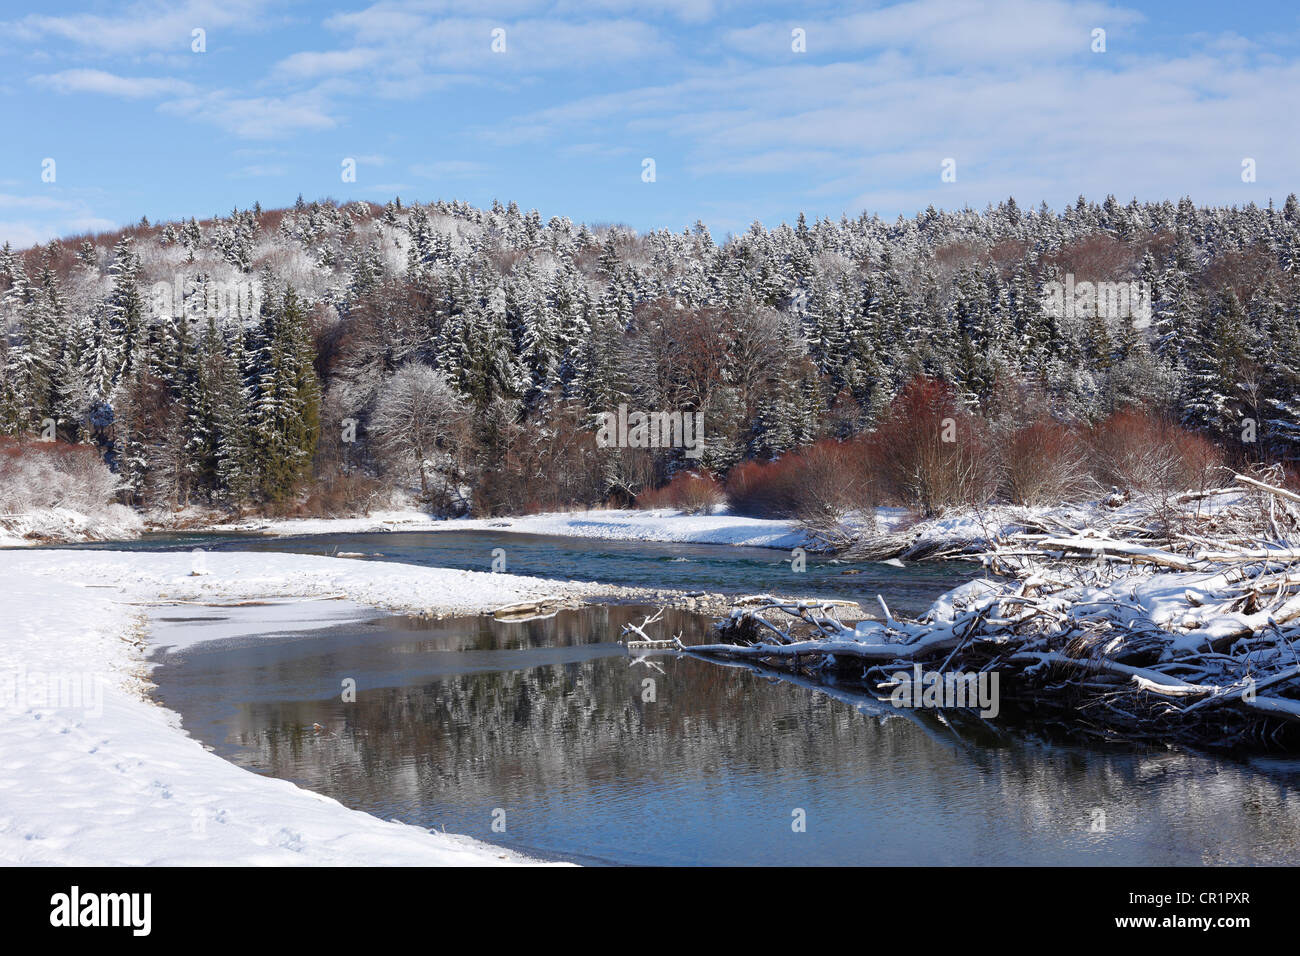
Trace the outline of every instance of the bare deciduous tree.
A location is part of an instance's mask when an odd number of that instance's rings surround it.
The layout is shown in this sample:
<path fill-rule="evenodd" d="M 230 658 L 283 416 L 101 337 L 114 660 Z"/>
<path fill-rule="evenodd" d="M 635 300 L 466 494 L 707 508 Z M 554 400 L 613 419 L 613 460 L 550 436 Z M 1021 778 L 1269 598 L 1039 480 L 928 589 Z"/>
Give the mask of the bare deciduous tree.
<path fill-rule="evenodd" d="M 381 387 L 370 424 L 380 454 L 394 470 L 406 476 L 418 475 L 422 496 L 427 501 L 431 499 L 430 476 L 440 472 L 444 479 L 437 491 L 454 495 L 459 473 L 459 453 L 464 442 L 467 420 L 463 401 L 439 371 L 419 363 L 410 363 L 389 376 Z"/>

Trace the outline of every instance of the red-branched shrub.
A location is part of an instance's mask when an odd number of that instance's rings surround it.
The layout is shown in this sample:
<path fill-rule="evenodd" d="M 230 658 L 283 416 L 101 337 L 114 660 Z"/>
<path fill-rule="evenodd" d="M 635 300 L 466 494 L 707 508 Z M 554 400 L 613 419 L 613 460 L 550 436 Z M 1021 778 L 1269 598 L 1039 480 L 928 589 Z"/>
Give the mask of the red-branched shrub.
<path fill-rule="evenodd" d="M 726 494 L 734 510 L 740 513 L 759 517 L 788 518 L 796 513 L 800 499 L 799 478 L 795 455 L 786 455 L 779 459 L 767 462 L 747 461 L 732 468 L 727 477 Z"/>
<path fill-rule="evenodd" d="M 670 492 L 667 485 L 654 488 L 646 488 L 637 493 L 633 500 L 633 507 L 642 510 L 654 510 L 669 509 L 674 507 L 670 501 Z"/>
<path fill-rule="evenodd" d="M 874 506 L 877 491 L 876 470 L 872 445 L 860 438 L 844 441 L 825 439 L 766 463 L 746 462 L 732 469 L 727 478 L 726 491 L 733 508 L 739 512 L 763 517 L 796 518 L 808 521 L 838 520 L 849 512 Z"/>
<path fill-rule="evenodd" d="M 1216 471 L 1222 466 L 1222 453 L 1207 439 L 1162 418 L 1136 409 L 1124 409 L 1113 414 L 1092 428 L 1091 443 L 1094 476 L 1105 487 L 1113 486 L 1123 491 L 1165 497 L 1186 490 L 1203 488 L 1214 480 Z"/>
<path fill-rule="evenodd" d="M 999 441 L 1002 477 L 1002 493 L 1011 503 L 1028 506 L 1047 505 L 1086 499 L 1096 491 L 1096 483 L 1092 476 L 1087 437 L 1078 429 L 1047 419 L 1030 423 L 1012 431 Z"/>
<path fill-rule="evenodd" d="M 878 468 L 872 444 L 859 437 L 848 441 L 823 440 L 800 452 L 803 487 L 803 500 L 797 516 L 810 522 L 837 521 L 850 512 L 875 507 L 878 488 Z"/>
<path fill-rule="evenodd" d="M 726 502 L 726 496 L 722 485 L 709 474 L 695 472 L 680 472 L 667 484 L 659 488 L 643 490 L 635 497 L 635 506 L 640 509 L 653 509 L 670 508 L 677 509 L 689 514 L 708 514 Z"/>
<path fill-rule="evenodd" d="M 911 381 L 892 402 L 871 438 L 874 459 L 878 464 L 881 491 L 927 516 L 957 505 L 979 505 L 988 502 L 997 489 L 1000 476 L 996 452 L 985 423 L 958 405 L 948 385 L 938 381 L 919 377 Z"/>

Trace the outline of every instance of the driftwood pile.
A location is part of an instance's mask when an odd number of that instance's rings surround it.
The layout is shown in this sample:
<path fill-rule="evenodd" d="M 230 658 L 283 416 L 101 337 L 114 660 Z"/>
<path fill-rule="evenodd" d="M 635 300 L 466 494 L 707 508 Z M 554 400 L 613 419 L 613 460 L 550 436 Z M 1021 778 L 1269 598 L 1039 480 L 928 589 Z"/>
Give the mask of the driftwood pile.
<path fill-rule="evenodd" d="M 669 649 L 723 662 L 744 662 L 802 679 L 862 686 L 882 700 L 898 700 L 900 685 L 913 684 L 905 700 L 919 702 L 922 673 L 930 685 L 997 673 L 997 720 L 1023 720 L 1107 739 L 1178 740 L 1208 747 L 1300 749 L 1300 496 L 1254 477 L 1238 475 L 1233 487 L 1191 494 L 1136 518 L 1131 508 L 1107 527 L 1038 527 L 998 540 L 981 556 L 989 575 L 946 594 L 918 621 L 897 621 L 881 599 L 882 620 L 845 624 L 829 601 L 757 600 L 718 624 L 718 642 L 693 646 L 657 641 L 645 651 Z M 968 701 L 956 708 L 939 693 L 935 697 L 945 719 L 977 719 Z"/>

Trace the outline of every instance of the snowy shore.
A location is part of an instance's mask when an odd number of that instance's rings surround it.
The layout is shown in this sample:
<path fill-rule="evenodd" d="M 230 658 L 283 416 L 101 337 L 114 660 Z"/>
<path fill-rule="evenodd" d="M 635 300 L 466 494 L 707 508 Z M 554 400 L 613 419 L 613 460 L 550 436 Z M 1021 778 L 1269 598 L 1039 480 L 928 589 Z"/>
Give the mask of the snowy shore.
<path fill-rule="evenodd" d="M 196 510 L 143 516 L 125 507 L 117 506 L 95 517 L 64 509 L 51 509 L 27 515 L 0 517 L 0 548 L 35 547 L 44 544 L 136 539 L 143 531 L 234 532 L 289 536 L 398 531 L 489 531 L 551 536 L 651 542 L 716 544 L 787 549 L 808 544 L 808 537 L 794 521 L 747 517 L 723 512 L 710 515 L 690 515 L 674 510 L 599 509 L 513 517 L 441 519 L 416 510 L 377 511 L 363 517 L 221 520 Z"/>
<path fill-rule="evenodd" d="M 721 511 L 708 515 L 693 515 L 674 510 L 597 509 L 511 517 L 439 519 L 417 511 L 384 511 L 358 518 L 261 519 L 201 525 L 187 530 L 256 533 L 274 537 L 400 531 L 478 531 L 611 540 L 744 546 L 787 550 L 797 547 L 816 549 L 819 544 L 797 520 L 749 517 Z M 1045 520 L 1068 525 L 1087 524 L 1102 510 L 1107 514 L 1141 513 L 1137 505 L 1117 510 L 1098 501 L 1084 504 L 1032 507 L 997 504 L 981 508 L 960 508 L 932 518 L 919 519 L 907 508 L 881 506 L 870 515 L 851 514 L 844 519 L 845 530 L 869 540 L 876 535 L 904 537 L 927 552 L 968 549 L 980 550 L 994 540 Z"/>
<path fill-rule="evenodd" d="M 139 513 L 128 507 L 114 504 L 106 506 L 95 514 L 91 515 L 67 508 L 51 508 L 21 513 L 0 515 L 0 548 L 31 546 L 49 543 L 65 543 L 135 539 L 145 528 L 145 523 Z"/>
<path fill-rule="evenodd" d="M 141 531 L 261 534 L 270 537 L 401 532 L 479 531 L 587 539 L 740 546 L 790 550 L 798 546 L 819 551 L 822 543 L 797 521 L 737 515 L 724 510 L 702 516 L 673 510 L 596 509 L 509 517 L 440 519 L 414 509 L 377 511 L 363 517 L 220 520 L 196 510 L 142 518 L 126 508 L 116 508 L 112 522 L 61 511 L 45 514 L 6 534 L 0 523 L 0 548 L 35 546 L 49 541 L 68 542 L 136 539 Z M 982 551 L 996 541 L 1026 529 L 1046 526 L 1077 527 L 1128 517 L 1139 520 L 1150 510 L 1150 500 L 1121 501 L 1104 501 L 1031 507 L 1002 504 L 952 509 L 944 514 L 921 520 L 905 507 L 880 507 L 870 514 L 852 514 L 843 519 L 841 540 L 853 540 L 844 557 L 871 561 L 873 552 L 912 559 L 949 556 Z M 1232 491 L 1178 505 L 1193 514 L 1206 515 L 1239 504 L 1241 493 Z"/>
<path fill-rule="evenodd" d="M 364 518 L 258 520 L 205 526 L 204 531 L 253 531 L 276 536 L 285 536 L 386 531 L 484 531 L 629 541 L 716 544 L 787 549 L 807 544 L 807 537 L 793 521 L 747 517 L 733 514 L 690 515 L 674 510 L 599 509 L 513 517 L 438 519 L 416 511 L 376 512 Z"/>
<path fill-rule="evenodd" d="M 372 817 L 290 783 L 248 772 L 211 753 L 181 730 L 177 716 L 147 699 L 145 605 L 160 601 L 215 601 L 344 595 L 363 605 L 409 611 L 470 612 L 548 595 L 575 597 L 598 590 L 593 586 L 511 576 L 283 554 L 0 551 L 0 579 L 5 580 L 5 600 L 0 603 L 0 827 L 0 861 L 10 865 L 487 865 L 531 862 L 498 847 Z M 350 609 L 339 601 L 317 601 L 314 608 L 295 604 L 299 627 L 333 622 Z M 275 626 L 289 626 L 281 609 Z"/>
<path fill-rule="evenodd" d="M 910 696 L 972 675 L 1002 682 L 1003 698 L 1036 720 L 1054 721 L 1072 733 L 1226 749 L 1295 749 L 1300 743 L 1300 593 L 1300 493 L 1276 485 L 1281 469 L 1233 475 L 1234 485 L 1134 501 L 1116 495 L 1071 514 L 1062 510 L 1026 513 L 1018 530 L 1004 519 L 987 521 L 988 528 L 1003 527 L 977 558 L 995 576 L 953 589 L 917 619 L 840 622 L 829 603 L 773 601 L 734 609 L 719 643 L 691 646 L 692 653 L 816 677 L 842 673 L 873 681 L 876 691 Z M 950 697 L 946 706 L 958 712 L 967 705 Z M 979 715 L 996 716 L 997 706 Z M 661 642 L 671 652 L 682 646 Z"/>

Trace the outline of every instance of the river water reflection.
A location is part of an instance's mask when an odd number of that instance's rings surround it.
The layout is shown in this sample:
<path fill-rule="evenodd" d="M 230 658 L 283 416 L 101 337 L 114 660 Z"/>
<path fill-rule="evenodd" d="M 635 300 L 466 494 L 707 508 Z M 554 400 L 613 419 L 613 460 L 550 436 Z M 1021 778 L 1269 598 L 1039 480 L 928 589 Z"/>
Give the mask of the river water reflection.
<path fill-rule="evenodd" d="M 154 675 L 159 700 L 182 715 L 186 730 L 241 766 L 296 782 L 378 816 L 469 835 L 542 857 L 615 864 L 1130 864 L 1293 863 L 1300 859 L 1300 766 L 1277 759 L 1247 764 L 1165 748 L 1097 748 L 1047 742 L 1026 731 L 955 732 L 932 715 L 898 712 L 847 690 L 826 692 L 683 656 L 634 663 L 616 642 L 622 624 L 647 610 L 615 605 L 567 611 L 549 620 L 507 625 L 485 618 L 426 621 L 387 617 L 311 632 L 200 644 L 163 657 Z M 686 642 L 704 640 L 708 621 L 682 612 L 667 612 L 660 634 L 683 632 Z M 347 679 L 356 681 L 356 702 L 340 699 Z M 170 626 L 187 626 L 172 609 Z"/>

